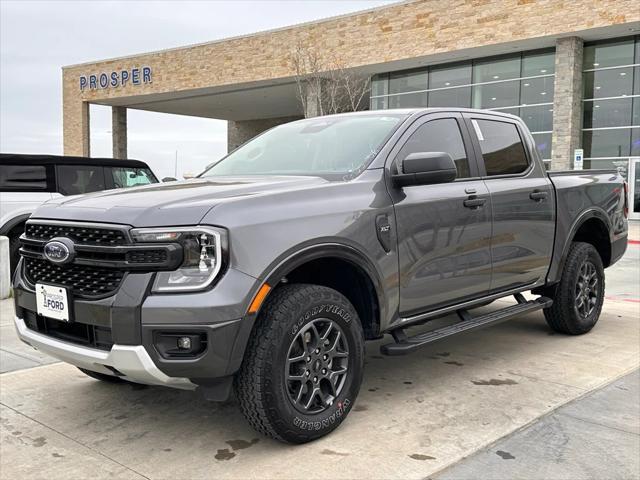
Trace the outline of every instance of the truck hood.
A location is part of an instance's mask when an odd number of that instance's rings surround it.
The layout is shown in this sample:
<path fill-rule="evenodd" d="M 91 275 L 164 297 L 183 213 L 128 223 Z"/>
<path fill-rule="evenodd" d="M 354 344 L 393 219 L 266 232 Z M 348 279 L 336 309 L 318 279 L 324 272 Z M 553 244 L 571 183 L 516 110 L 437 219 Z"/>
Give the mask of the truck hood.
<path fill-rule="evenodd" d="M 56 198 L 45 203 L 34 212 L 31 218 L 37 218 L 126 224 L 138 227 L 176 225 L 197 225 L 211 209 L 223 202 L 238 201 L 247 196 L 265 195 L 313 187 L 330 182 L 318 177 L 294 176 L 248 176 L 246 177 L 230 177 L 200 178 L 189 180 L 98 192 L 90 194 Z"/>

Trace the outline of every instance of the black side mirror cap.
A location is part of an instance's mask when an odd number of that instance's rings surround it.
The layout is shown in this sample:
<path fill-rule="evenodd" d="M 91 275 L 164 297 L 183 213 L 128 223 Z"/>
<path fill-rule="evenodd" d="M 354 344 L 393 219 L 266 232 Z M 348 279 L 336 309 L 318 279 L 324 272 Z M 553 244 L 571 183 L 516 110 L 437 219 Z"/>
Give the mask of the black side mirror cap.
<path fill-rule="evenodd" d="M 162 182 L 170 182 L 177 181 L 177 179 L 173 177 L 164 177 L 163 179 L 162 177 Z"/>
<path fill-rule="evenodd" d="M 443 152 L 417 152 L 408 155 L 405 159 L 401 161 L 400 167 L 402 171 L 393 175 L 392 179 L 394 186 L 401 188 L 405 186 L 447 183 L 454 181 L 457 175 L 457 171 L 455 163 L 450 154 Z"/>

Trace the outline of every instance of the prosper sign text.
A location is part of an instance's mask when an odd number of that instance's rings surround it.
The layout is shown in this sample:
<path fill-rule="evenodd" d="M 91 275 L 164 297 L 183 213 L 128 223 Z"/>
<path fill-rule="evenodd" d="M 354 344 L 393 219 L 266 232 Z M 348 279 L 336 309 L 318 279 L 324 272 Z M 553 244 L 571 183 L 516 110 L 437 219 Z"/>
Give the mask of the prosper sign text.
<path fill-rule="evenodd" d="M 152 68 L 145 66 L 128 69 L 109 71 L 111 72 L 102 72 L 97 74 L 81 75 L 79 79 L 80 91 L 87 89 L 91 90 L 123 87 L 128 84 L 137 85 L 152 83 Z"/>

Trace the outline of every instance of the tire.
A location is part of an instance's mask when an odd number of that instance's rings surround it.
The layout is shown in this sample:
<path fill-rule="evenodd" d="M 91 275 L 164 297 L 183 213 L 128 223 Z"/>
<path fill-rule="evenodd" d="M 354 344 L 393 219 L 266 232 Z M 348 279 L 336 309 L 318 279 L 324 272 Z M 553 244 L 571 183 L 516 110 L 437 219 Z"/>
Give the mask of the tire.
<path fill-rule="evenodd" d="M 347 299 L 337 291 L 326 287 L 304 284 L 293 284 L 280 287 L 270 297 L 260 313 L 248 343 L 242 365 L 235 379 L 234 386 L 241 410 L 252 427 L 267 436 L 283 442 L 298 444 L 311 441 L 328 434 L 341 424 L 354 404 L 361 385 L 364 365 L 364 334 L 356 311 Z"/>
<path fill-rule="evenodd" d="M 108 383 L 112 383 L 116 384 L 121 383 L 130 383 L 125 380 L 119 377 L 101 373 L 85 369 L 78 367 L 79 370 L 88 376 L 97 380 L 103 381 Z"/>
<path fill-rule="evenodd" d="M 571 246 L 565 263 L 562 276 L 552 295 L 548 295 L 554 300 L 551 307 L 544 309 L 544 314 L 549 327 L 558 332 L 573 335 L 588 333 L 595 325 L 599 318 L 604 300 L 605 284 L 604 268 L 600 256 L 592 245 L 581 242 L 574 242 Z M 585 277 L 590 279 L 585 281 Z"/>
<path fill-rule="evenodd" d="M 12 278 L 20 258 L 19 252 L 20 244 L 19 235 L 20 237 L 21 232 L 16 235 L 12 232 L 9 237 L 9 244 L 10 266 L 10 271 Z"/>

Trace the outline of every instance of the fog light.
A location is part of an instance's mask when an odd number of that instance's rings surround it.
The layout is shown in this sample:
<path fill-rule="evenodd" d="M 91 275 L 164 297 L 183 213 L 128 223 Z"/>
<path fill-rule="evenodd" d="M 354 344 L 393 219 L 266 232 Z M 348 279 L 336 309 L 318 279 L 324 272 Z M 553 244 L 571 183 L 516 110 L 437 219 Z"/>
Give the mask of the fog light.
<path fill-rule="evenodd" d="M 182 350 L 191 350 L 192 346 L 191 338 L 187 336 L 183 336 L 178 338 L 177 343 L 178 348 Z"/>

